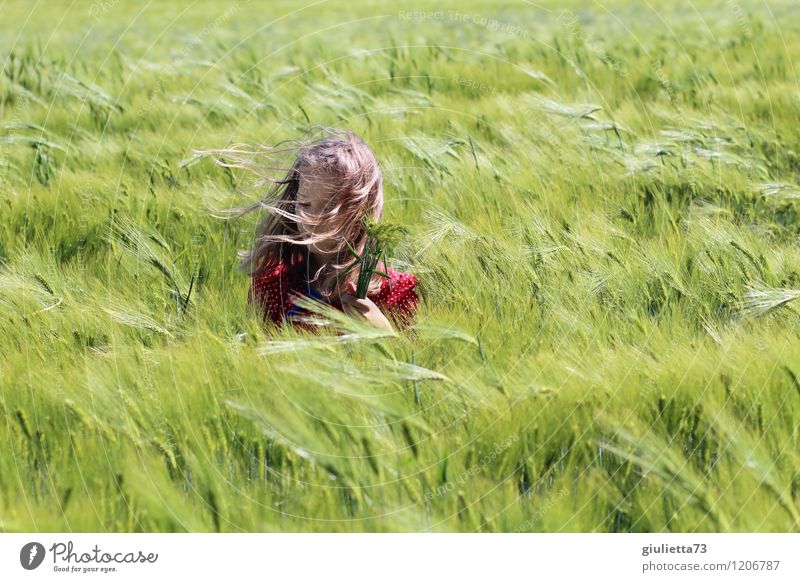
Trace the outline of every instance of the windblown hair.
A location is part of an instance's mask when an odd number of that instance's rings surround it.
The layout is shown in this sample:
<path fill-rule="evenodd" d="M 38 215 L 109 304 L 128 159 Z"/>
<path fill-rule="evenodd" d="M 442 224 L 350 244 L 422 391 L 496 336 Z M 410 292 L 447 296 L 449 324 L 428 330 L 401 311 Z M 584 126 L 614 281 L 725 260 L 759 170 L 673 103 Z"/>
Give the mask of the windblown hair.
<path fill-rule="evenodd" d="M 265 197 L 251 206 L 229 210 L 234 215 L 241 216 L 252 211 L 265 210 L 266 214 L 256 229 L 252 249 L 240 253 L 239 269 L 255 277 L 283 262 L 290 265 L 301 263 L 312 276 L 306 275 L 307 279 L 326 300 L 347 293 L 347 284 L 356 280 L 359 269 L 352 269 L 343 276 L 338 275 L 355 260 L 347 248 L 346 240 L 361 254 L 367 239 L 363 221 L 368 218 L 380 221 L 383 211 L 382 174 L 378 162 L 370 148 L 350 130 L 344 132 L 325 128 L 323 136 L 285 147 L 276 146 L 254 150 L 242 145 L 213 151 L 215 161 L 224 167 L 244 169 L 257 175 L 260 186 L 271 186 Z M 321 173 L 331 176 L 337 187 L 322 211 L 315 215 L 296 205 L 301 176 L 319 176 Z M 273 159 L 290 155 L 296 159 L 289 168 L 266 164 L 259 158 Z M 325 255 L 309 261 L 303 259 L 315 256 L 308 252 L 309 246 L 324 241 Z M 373 277 L 368 291 L 377 291 L 382 283 L 380 277 Z M 276 172 L 285 172 L 284 177 L 277 179 L 273 177 Z"/>

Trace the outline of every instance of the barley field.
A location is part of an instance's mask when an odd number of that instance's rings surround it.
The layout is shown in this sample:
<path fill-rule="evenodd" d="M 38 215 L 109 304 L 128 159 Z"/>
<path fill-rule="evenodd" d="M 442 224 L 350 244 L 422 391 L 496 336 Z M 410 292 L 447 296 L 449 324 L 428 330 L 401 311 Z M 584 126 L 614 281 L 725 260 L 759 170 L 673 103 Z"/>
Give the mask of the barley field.
<path fill-rule="evenodd" d="M 55 532 L 348 531 L 623 532 L 800 531 L 800 84 L 800 7 L 795 0 L 595 1 L 453 1 L 431 6 L 382 2 L 256 2 L 84 0 L 55 3 L 0 1 L 0 205 L 0 530 Z M 237 269 L 237 252 L 251 244 L 256 216 L 225 221 L 219 210 L 251 203 L 265 193 L 248 175 L 218 166 L 204 151 L 236 143 L 271 144 L 298 136 L 316 124 L 353 129 L 373 148 L 383 167 L 387 218 L 409 229 L 392 265 L 416 273 L 423 301 L 413 328 L 394 335 L 330 314 L 333 329 L 316 333 L 266 327 L 246 305 L 248 277 Z"/>

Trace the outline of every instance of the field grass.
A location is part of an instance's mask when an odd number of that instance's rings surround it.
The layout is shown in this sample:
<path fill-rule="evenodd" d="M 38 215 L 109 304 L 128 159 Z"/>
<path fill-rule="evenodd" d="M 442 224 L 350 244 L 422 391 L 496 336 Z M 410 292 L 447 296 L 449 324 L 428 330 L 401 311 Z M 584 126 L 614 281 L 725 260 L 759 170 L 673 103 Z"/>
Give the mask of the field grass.
<path fill-rule="evenodd" d="M 435 9 L 378 2 L 259 3 L 86 1 L 46 3 L 0 1 L 0 193 L 0 531 L 800 531 L 800 93 L 800 7 L 795 0 L 678 2 L 449 2 Z M 261 194 L 247 176 L 218 167 L 195 150 L 296 138 L 313 123 L 352 128 L 373 147 L 385 171 L 386 217 L 410 229 L 393 266 L 417 273 L 423 298 L 415 329 L 396 337 L 342 320 L 343 336 L 266 329 L 246 307 L 247 277 L 236 270 L 236 251 L 248 247 L 256 220 L 221 221 L 216 210 L 253 201 Z"/>

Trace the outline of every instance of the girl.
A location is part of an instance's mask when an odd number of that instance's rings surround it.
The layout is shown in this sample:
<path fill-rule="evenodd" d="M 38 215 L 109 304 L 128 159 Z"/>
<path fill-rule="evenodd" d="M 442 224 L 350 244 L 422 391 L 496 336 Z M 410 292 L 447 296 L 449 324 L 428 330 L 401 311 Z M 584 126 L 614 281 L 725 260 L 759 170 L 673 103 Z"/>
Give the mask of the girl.
<path fill-rule="evenodd" d="M 263 200 L 239 211 L 240 215 L 260 208 L 268 211 L 257 228 L 253 248 L 241 254 L 240 268 L 252 276 L 247 302 L 263 311 L 264 318 L 280 326 L 285 322 L 293 322 L 305 311 L 294 305 L 293 295 L 305 295 L 327 303 L 377 327 L 392 330 L 392 325 L 405 326 L 410 322 L 419 301 L 416 291 L 417 280 L 413 274 L 400 272 L 380 263 L 377 267 L 391 277 L 373 276 L 366 299 L 354 298 L 358 268 L 339 276 L 353 261 L 345 239 L 361 254 L 367 238 L 363 225 L 364 217 L 380 219 L 383 211 L 382 175 L 378 162 L 369 147 L 350 130 L 343 133 L 328 130 L 332 135 L 301 145 L 295 162 L 282 180 L 266 179 L 275 186 Z M 226 152 L 226 157 L 235 159 L 233 163 L 217 162 L 228 167 L 239 167 L 260 173 L 256 165 L 233 149 Z"/>

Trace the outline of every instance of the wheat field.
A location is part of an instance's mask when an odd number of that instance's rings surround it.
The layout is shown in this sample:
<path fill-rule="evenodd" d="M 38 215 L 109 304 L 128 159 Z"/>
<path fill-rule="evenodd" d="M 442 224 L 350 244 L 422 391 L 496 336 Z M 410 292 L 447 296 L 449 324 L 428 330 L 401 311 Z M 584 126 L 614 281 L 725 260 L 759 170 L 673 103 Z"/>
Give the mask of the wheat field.
<path fill-rule="evenodd" d="M 800 530 L 800 90 L 800 6 L 793 0 L 699 0 L 683 3 L 467 0 L 430 7 L 379 2 L 80 1 L 52 3 L 0 1 L 0 203 L 0 531 L 136 532 L 269 531 L 659 532 Z M 373 148 L 383 168 L 387 217 L 410 230 L 392 263 L 417 275 L 422 301 L 413 329 L 393 336 L 331 313 L 333 330 L 317 334 L 266 327 L 246 305 L 248 278 L 237 267 L 237 252 L 250 245 L 257 216 L 224 221 L 218 210 L 251 203 L 265 193 L 247 174 L 216 166 L 204 151 L 236 143 L 269 144 L 297 137 L 315 124 L 353 129 Z"/>

